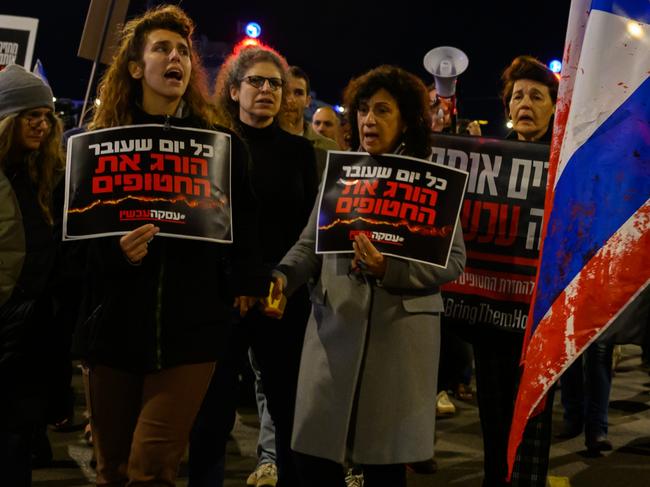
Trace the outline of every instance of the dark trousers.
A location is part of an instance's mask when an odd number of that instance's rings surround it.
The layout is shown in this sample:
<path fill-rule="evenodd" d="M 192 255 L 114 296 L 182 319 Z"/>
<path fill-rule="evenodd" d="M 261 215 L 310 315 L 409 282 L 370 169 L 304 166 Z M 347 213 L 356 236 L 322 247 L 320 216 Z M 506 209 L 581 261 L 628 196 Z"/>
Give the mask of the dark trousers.
<path fill-rule="evenodd" d="M 235 413 L 238 401 L 238 375 L 245 361 L 249 338 L 247 328 L 238 324 L 232 327 L 225 356 L 220 360 L 219 365 L 212 377 L 202 404 L 191 431 L 188 468 L 189 487 L 218 487 L 224 484 L 225 468 L 226 443 L 235 421 Z"/>
<path fill-rule="evenodd" d="M 214 370 L 214 363 L 200 363 L 178 366 L 147 374 L 135 374 L 112 368 L 96 365 L 90 368 L 89 378 L 90 412 L 97 464 L 97 486 L 149 485 L 174 487 L 180 461 L 187 445 L 189 433 Z"/>
<path fill-rule="evenodd" d="M 471 381 L 472 371 L 472 364 L 473 358 L 471 345 L 455 330 L 455 326 L 446 322 L 443 317 L 441 325 L 441 336 L 440 359 L 438 375 L 438 391 L 456 391 L 459 384 L 469 385 Z"/>
<path fill-rule="evenodd" d="M 22 428 L 16 428 L 10 430 L 0 429 L 0 470 L 3 480 L 8 486 L 23 487 L 31 487 L 31 451 L 32 439 L 35 427 L 27 426 Z"/>
<path fill-rule="evenodd" d="M 296 463 L 301 487 L 345 487 L 346 485 L 343 466 L 331 460 L 295 452 L 294 456 Z M 365 487 L 406 487 L 406 470 L 404 464 L 371 465 L 362 465 Z"/>
<path fill-rule="evenodd" d="M 278 487 L 293 487 L 298 485 L 296 467 L 290 447 L 299 367 L 305 328 L 311 307 L 305 287 L 295 293 L 287 304 L 284 316 L 279 320 L 266 317 L 256 310 L 251 311 L 248 316 L 234 327 L 228 355 L 213 378 L 191 434 L 190 444 L 189 487 L 211 487 L 223 485 L 226 441 L 234 423 L 236 406 L 237 375 L 247 361 L 247 351 L 249 347 L 253 350 L 260 372 L 269 412 L 274 423 L 276 435 L 276 461 L 278 469 Z"/>
<path fill-rule="evenodd" d="M 561 377 L 561 399 L 564 410 L 564 420 L 568 428 L 578 431 L 584 426 L 586 443 L 593 442 L 599 437 L 608 435 L 608 411 L 612 377 L 612 367 L 613 343 L 595 341 L 584 352 L 564 373 Z"/>
<path fill-rule="evenodd" d="M 551 438 L 553 390 L 547 395 L 547 403 L 543 412 L 529 421 L 524 433 L 513 471 L 512 482 L 507 482 L 507 447 L 520 373 L 519 363 L 523 342 L 523 334 L 491 330 L 474 342 L 474 351 L 477 387 L 477 395 L 484 448 L 484 476 L 483 487 L 522 486 L 536 486 L 545 487 L 548 467 Z"/>

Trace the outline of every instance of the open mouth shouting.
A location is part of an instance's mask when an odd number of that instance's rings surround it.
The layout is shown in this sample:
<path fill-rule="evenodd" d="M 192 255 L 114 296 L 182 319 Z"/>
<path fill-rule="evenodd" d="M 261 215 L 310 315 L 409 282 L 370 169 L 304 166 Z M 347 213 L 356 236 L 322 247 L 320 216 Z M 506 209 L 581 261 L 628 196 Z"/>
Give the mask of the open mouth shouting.
<path fill-rule="evenodd" d="M 174 66 L 167 68 L 164 74 L 165 79 L 174 82 L 181 84 L 183 80 L 183 72 L 181 68 Z"/>
<path fill-rule="evenodd" d="M 368 144 L 370 145 L 377 142 L 379 139 L 379 135 L 377 131 L 368 130 L 363 132 L 363 138 L 364 144 Z"/>

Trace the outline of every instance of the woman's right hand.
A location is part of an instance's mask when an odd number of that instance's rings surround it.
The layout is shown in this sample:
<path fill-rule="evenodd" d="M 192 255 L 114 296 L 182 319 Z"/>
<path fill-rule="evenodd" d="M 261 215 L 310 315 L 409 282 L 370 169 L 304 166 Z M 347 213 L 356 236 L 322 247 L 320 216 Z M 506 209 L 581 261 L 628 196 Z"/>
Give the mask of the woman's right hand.
<path fill-rule="evenodd" d="M 276 319 L 281 319 L 283 315 L 286 304 L 286 298 L 284 295 L 284 283 L 282 279 L 278 277 L 272 277 L 269 296 L 262 301 L 263 305 L 263 308 L 262 312 L 268 317 Z"/>
<path fill-rule="evenodd" d="M 128 233 L 120 238 L 120 247 L 125 256 L 131 263 L 136 264 L 140 262 L 148 252 L 148 244 L 161 229 L 151 224 L 145 224 Z"/>
<path fill-rule="evenodd" d="M 281 298 L 284 293 L 284 281 L 278 277 L 273 277 L 272 280 L 273 284 L 273 288 L 271 290 L 271 298 L 273 298 L 273 300 L 277 300 Z"/>
<path fill-rule="evenodd" d="M 281 278 L 277 277 L 272 277 L 272 284 L 273 284 L 271 292 L 271 297 L 273 300 L 277 300 L 281 298 L 284 293 L 284 282 Z"/>

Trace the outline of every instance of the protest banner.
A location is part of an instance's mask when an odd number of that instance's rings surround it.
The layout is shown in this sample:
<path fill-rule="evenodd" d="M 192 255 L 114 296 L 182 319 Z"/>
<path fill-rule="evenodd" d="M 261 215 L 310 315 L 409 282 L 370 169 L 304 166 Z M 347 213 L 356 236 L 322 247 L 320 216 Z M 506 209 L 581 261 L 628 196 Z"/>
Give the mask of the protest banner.
<path fill-rule="evenodd" d="M 150 125 L 139 125 L 98 130 L 70 137 L 68 144 L 65 205 L 64 212 L 64 239 L 89 238 L 124 234 L 146 223 L 152 223 L 160 227 L 160 235 L 228 243 L 233 242 L 230 179 L 230 135 L 214 131 Z"/>
<path fill-rule="evenodd" d="M 469 171 L 469 176 L 466 194 L 461 213 L 467 256 L 465 271 L 456 281 L 442 286 L 446 320 L 456 320 L 473 325 L 486 325 L 517 331 L 525 330 L 530 302 L 533 293 L 538 262 L 549 153 L 548 145 L 506 140 L 459 136 L 435 135 L 432 141 L 435 162 Z"/>
<path fill-rule="evenodd" d="M 356 234 L 365 233 L 378 250 L 384 254 L 439 266 L 446 267 L 457 222 L 468 173 L 411 157 L 392 155 L 372 156 L 366 153 L 358 153 L 330 151 L 319 199 L 319 216 L 316 249 L 316 253 L 339 253 L 352 252 L 352 242 Z"/>

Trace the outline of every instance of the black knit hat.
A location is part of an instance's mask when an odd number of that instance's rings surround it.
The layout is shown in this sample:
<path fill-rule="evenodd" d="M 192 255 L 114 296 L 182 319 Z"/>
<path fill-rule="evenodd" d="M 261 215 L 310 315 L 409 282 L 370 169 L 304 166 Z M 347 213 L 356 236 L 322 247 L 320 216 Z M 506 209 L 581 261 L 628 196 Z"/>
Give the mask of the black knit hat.
<path fill-rule="evenodd" d="M 38 77 L 28 72 L 20 66 L 15 64 L 5 67 L 0 73 L 0 119 L 11 114 L 34 108 L 47 107 L 54 110 L 53 95 L 51 89 Z"/>

